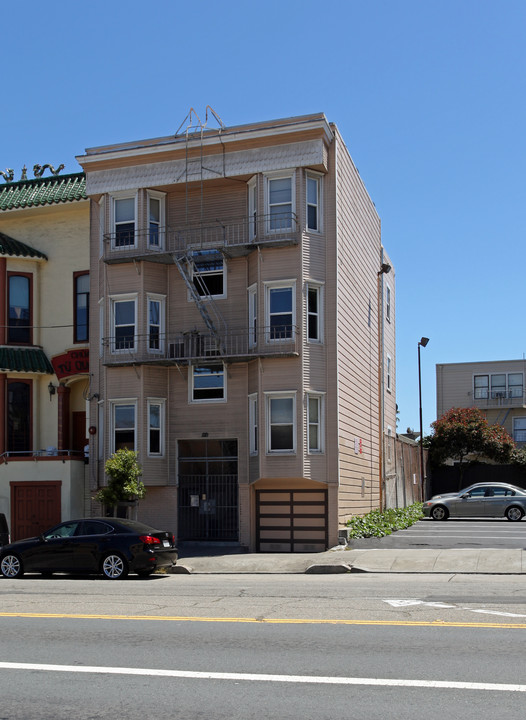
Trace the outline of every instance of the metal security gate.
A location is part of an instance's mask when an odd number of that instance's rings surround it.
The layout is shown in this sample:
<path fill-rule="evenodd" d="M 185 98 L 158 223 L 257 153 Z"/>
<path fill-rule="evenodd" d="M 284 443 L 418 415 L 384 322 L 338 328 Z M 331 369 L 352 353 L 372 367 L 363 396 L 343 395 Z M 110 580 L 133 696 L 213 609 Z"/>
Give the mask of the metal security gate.
<path fill-rule="evenodd" d="M 326 490 L 268 490 L 256 490 L 256 550 L 260 552 L 318 552 L 326 550 L 328 546 L 328 511 Z"/>
<path fill-rule="evenodd" d="M 178 540 L 183 541 L 239 541 L 238 502 L 237 440 L 192 440 L 179 442 L 178 509 Z"/>

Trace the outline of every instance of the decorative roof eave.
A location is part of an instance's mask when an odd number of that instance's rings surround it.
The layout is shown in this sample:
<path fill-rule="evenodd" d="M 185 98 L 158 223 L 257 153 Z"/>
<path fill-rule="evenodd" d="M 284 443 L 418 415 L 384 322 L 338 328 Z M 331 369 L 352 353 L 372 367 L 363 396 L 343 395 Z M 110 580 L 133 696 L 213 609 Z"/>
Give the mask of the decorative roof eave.
<path fill-rule="evenodd" d="M 1 232 L 0 233 L 0 257 L 20 257 L 43 261 L 47 261 L 47 256 L 43 253 L 20 241 L 16 240 Z"/>
<path fill-rule="evenodd" d="M 38 207 L 42 207 L 76 202 L 87 201 L 85 173 L 76 173 L 74 174 L 9 182 L 0 185 L 0 212 Z"/>
<path fill-rule="evenodd" d="M 0 346 L 0 371 L 5 372 L 13 372 L 55 375 L 54 370 L 49 360 L 41 347 L 22 347 Z"/>

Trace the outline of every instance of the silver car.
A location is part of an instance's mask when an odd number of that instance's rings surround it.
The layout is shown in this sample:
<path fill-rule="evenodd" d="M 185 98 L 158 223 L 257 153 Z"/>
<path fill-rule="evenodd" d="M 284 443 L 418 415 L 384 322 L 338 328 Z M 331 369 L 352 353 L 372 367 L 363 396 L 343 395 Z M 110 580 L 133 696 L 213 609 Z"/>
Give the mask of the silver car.
<path fill-rule="evenodd" d="M 456 493 L 445 493 L 434 496 L 423 504 L 424 515 L 435 520 L 445 520 L 449 517 L 505 517 L 510 521 L 520 521 L 526 513 L 526 490 L 506 483 L 476 483 Z"/>

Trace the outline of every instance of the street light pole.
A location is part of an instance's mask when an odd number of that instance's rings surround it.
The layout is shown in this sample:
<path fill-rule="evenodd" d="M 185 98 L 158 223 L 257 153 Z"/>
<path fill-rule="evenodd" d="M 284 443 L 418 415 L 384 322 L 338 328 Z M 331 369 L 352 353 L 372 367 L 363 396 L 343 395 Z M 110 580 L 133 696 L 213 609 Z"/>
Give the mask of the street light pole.
<path fill-rule="evenodd" d="M 382 262 L 380 269 L 377 273 L 378 291 L 378 295 L 377 299 L 378 303 L 378 398 L 379 402 L 378 413 L 379 449 L 379 500 L 380 510 L 383 511 L 384 507 L 384 469 L 383 452 L 384 430 L 383 426 L 384 422 L 384 369 L 383 365 L 384 343 L 383 287 L 382 276 L 389 273 L 392 269 L 390 263 Z"/>
<path fill-rule="evenodd" d="M 420 431 L 419 446 L 420 444 L 420 476 L 421 496 L 421 500 L 425 501 L 424 482 L 424 463 L 423 440 L 423 431 L 422 408 L 421 365 L 421 360 L 420 347 L 426 347 L 430 338 L 422 337 L 418 344 L 418 371 L 419 393 L 419 409 Z"/>

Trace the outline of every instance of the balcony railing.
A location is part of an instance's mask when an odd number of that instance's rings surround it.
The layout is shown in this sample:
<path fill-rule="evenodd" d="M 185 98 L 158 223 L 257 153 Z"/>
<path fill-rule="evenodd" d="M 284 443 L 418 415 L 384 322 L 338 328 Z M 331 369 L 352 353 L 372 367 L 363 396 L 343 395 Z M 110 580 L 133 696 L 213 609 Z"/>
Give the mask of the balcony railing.
<path fill-rule="evenodd" d="M 198 361 L 244 361 L 260 357 L 287 357 L 299 355 L 300 339 L 297 326 L 287 325 L 276 327 L 268 327 L 260 329 L 228 331 L 216 334 L 205 332 L 190 332 L 174 334 L 132 335 L 105 338 L 103 342 L 103 361 L 105 365 L 158 364 L 167 365 L 186 364 Z"/>
<path fill-rule="evenodd" d="M 104 236 L 104 260 L 109 263 L 130 261 L 138 257 L 159 262 L 171 262 L 170 258 L 173 254 L 182 255 L 192 250 L 223 249 L 233 255 L 245 254 L 262 245 L 270 247 L 274 246 L 299 244 L 300 228 L 296 215 L 292 213 L 286 213 L 282 215 L 258 215 L 252 218 L 241 218 L 226 220 L 219 219 L 198 224 L 193 224 L 178 228 L 170 227 L 141 230 L 127 225 L 117 231 Z"/>
<path fill-rule="evenodd" d="M 481 408 L 514 407 L 519 407 L 526 406 L 526 397 L 522 388 L 516 388 L 512 390 L 492 391 L 479 389 L 473 393 L 473 401 L 475 406 Z"/>

